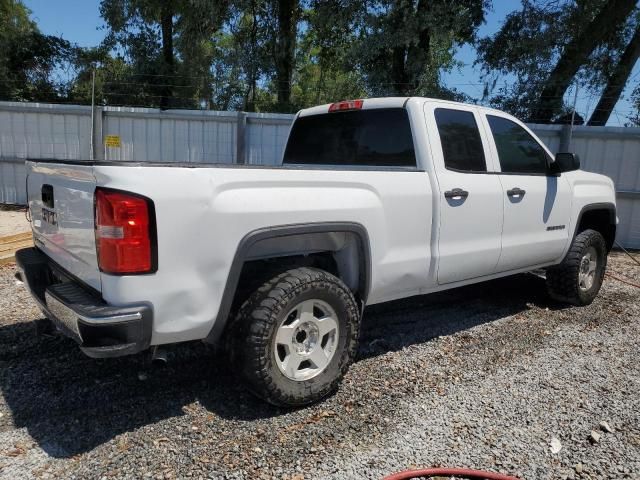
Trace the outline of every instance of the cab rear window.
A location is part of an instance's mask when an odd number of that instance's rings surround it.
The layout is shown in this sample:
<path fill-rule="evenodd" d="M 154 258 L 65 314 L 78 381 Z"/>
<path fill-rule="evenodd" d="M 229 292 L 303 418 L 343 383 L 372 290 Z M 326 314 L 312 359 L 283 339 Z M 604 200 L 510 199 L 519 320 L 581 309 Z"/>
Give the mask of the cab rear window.
<path fill-rule="evenodd" d="M 416 161 L 412 135 L 407 111 L 402 108 L 357 110 L 299 117 L 293 125 L 285 151 L 283 163 L 299 165 L 329 165 L 395 167 L 416 167 Z"/>

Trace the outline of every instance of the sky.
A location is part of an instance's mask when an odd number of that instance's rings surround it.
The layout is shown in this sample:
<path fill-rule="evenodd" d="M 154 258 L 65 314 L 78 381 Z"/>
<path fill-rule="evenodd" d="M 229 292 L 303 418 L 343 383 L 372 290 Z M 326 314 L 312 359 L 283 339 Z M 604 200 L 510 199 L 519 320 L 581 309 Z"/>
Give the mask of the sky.
<path fill-rule="evenodd" d="M 37 23 L 41 31 L 46 34 L 61 36 L 66 39 L 83 47 L 95 46 L 101 42 L 105 35 L 105 30 L 99 28 L 104 26 L 104 22 L 99 15 L 99 0 L 22 0 L 32 13 L 31 18 Z"/>
<path fill-rule="evenodd" d="M 99 0 L 23 0 L 32 13 L 31 17 L 36 22 L 43 33 L 61 36 L 67 40 L 84 47 L 97 46 L 105 36 L 104 23 L 99 14 Z M 445 84 L 473 97 L 479 97 L 482 92 L 480 69 L 472 65 L 476 58 L 475 48 L 465 45 L 456 51 L 456 59 L 464 65 L 442 75 Z M 513 0 L 493 0 L 492 10 L 488 12 L 485 23 L 478 29 L 481 37 L 493 34 L 500 28 L 507 14 L 519 7 L 520 2 Z M 633 89 L 633 84 L 637 84 L 640 77 L 640 62 L 635 66 L 622 99 L 618 102 L 607 126 L 625 126 L 626 116 L 630 114 L 632 106 L 628 99 Z M 587 119 L 598 100 L 597 96 L 578 90 L 576 111 Z M 573 99 L 574 91 L 570 90 L 567 98 Z"/>

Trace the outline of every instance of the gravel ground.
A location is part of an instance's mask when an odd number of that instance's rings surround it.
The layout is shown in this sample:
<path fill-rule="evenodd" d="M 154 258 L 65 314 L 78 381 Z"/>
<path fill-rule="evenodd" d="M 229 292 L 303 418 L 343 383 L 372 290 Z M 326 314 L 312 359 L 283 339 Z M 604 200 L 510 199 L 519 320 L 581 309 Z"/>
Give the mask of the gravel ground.
<path fill-rule="evenodd" d="M 410 299 L 367 309 L 359 355 L 338 393 L 316 406 L 291 412 L 266 405 L 243 392 L 216 352 L 199 343 L 171 347 L 167 367 L 153 367 L 145 355 L 109 360 L 92 360 L 82 355 L 71 340 L 46 332 L 46 322 L 21 286 L 15 284 L 12 267 L 0 269 L 0 478 L 116 478 L 335 479 L 378 479 L 391 472 L 415 466 L 459 466 L 511 473 L 525 479 L 640 478 L 640 290 L 608 278 L 598 299 L 588 308 L 565 308 L 547 299 L 542 278 L 523 275 L 444 293 Z M 610 259 L 610 268 L 640 282 L 640 268 L 619 253 Z"/>

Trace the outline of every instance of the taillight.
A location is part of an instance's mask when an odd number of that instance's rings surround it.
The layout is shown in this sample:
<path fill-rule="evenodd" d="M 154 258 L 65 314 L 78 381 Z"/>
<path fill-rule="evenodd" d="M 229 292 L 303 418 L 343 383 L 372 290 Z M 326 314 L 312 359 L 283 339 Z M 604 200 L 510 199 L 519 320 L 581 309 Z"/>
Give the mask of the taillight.
<path fill-rule="evenodd" d="M 114 190 L 98 188 L 95 193 L 95 233 L 99 267 L 102 272 L 116 274 L 132 274 L 149 273 L 156 270 L 154 254 L 155 235 L 153 203 L 144 197 L 126 192 Z"/>
<path fill-rule="evenodd" d="M 360 100 L 351 100 L 343 101 L 331 104 L 329 108 L 329 113 L 341 111 L 353 110 L 362 109 L 363 104 L 363 100 L 359 99 Z"/>

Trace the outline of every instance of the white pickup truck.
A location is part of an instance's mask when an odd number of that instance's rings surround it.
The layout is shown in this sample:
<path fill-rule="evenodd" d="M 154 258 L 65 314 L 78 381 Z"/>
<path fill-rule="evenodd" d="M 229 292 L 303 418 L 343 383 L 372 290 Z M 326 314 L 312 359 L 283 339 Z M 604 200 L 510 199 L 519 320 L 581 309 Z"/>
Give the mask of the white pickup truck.
<path fill-rule="evenodd" d="M 22 278 L 47 316 L 91 357 L 109 357 L 135 353 L 162 344 L 199 340 L 227 345 L 230 364 L 255 394 L 277 405 L 302 405 L 318 400 L 336 388 L 357 353 L 360 320 L 366 305 L 448 289 L 544 267 L 550 294 L 557 299 L 578 305 L 590 304 L 599 291 L 616 231 L 615 187 L 609 178 L 579 170 L 579 160 L 569 153 L 552 154 L 523 123 L 505 113 L 473 105 L 413 97 L 347 101 L 303 110 L 296 116 L 280 166 L 55 161 L 28 161 L 28 199 L 36 248 L 18 251 L 17 262 Z"/>

